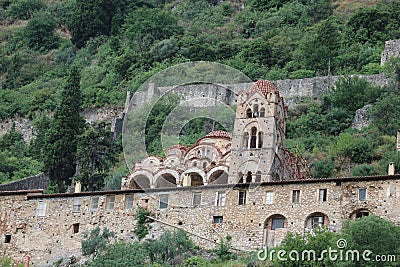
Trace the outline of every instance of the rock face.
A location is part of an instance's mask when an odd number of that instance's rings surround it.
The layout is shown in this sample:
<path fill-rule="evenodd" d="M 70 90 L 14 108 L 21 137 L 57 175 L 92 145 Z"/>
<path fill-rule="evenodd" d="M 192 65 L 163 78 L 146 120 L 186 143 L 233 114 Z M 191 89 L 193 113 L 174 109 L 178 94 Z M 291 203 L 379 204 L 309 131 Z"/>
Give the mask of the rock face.
<path fill-rule="evenodd" d="M 390 40 L 385 42 L 385 46 L 384 50 L 381 55 L 381 65 L 383 66 L 388 59 L 392 57 L 400 57 L 400 39 L 396 39 L 398 40 Z"/>
<path fill-rule="evenodd" d="M 368 126 L 370 123 L 371 121 L 368 112 L 372 105 L 369 104 L 360 109 L 357 110 L 351 126 L 353 128 L 360 130 L 364 127 Z"/>

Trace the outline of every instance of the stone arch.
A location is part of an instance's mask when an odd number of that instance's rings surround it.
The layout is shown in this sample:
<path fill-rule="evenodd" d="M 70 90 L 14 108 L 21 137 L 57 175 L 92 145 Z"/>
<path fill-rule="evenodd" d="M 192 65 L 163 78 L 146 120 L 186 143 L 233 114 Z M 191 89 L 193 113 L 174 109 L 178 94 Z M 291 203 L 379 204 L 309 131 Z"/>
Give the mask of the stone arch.
<path fill-rule="evenodd" d="M 182 172 L 181 178 L 183 182 L 183 186 L 201 186 L 205 184 L 206 184 L 206 177 L 205 172 L 199 169 L 195 168 L 190 168 L 192 169 L 186 170 L 183 174 Z"/>
<path fill-rule="evenodd" d="M 327 227 L 331 224 L 327 215 L 321 212 L 314 212 L 307 216 L 306 220 L 305 221 L 305 229 L 313 229 L 318 227 L 327 226 Z"/>
<path fill-rule="evenodd" d="M 264 223 L 264 233 L 265 233 L 264 237 L 265 243 L 267 247 L 274 247 L 280 244 L 280 243 L 287 232 L 287 227 L 288 223 L 286 218 L 284 215 L 280 214 L 273 214 L 266 219 Z"/>
<path fill-rule="evenodd" d="M 216 167 L 211 170 L 210 171 L 207 175 L 207 180 L 209 184 L 227 184 L 228 182 L 228 174 L 227 170 L 228 168 L 224 166 L 218 166 L 220 167 Z"/>
<path fill-rule="evenodd" d="M 265 221 L 264 224 L 264 228 L 268 230 L 273 230 L 287 227 L 287 220 L 285 216 L 281 214 L 272 214 L 274 215 L 270 215 Z"/>
<path fill-rule="evenodd" d="M 370 210 L 362 208 L 360 209 L 358 209 L 352 212 L 349 217 L 350 219 L 355 220 L 359 218 L 360 218 L 371 215 L 372 214 Z"/>
<path fill-rule="evenodd" d="M 156 174 L 154 179 L 155 181 L 155 188 L 168 187 L 176 187 L 179 182 L 179 174 L 177 171 L 173 170 L 162 170 Z"/>
<path fill-rule="evenodd" d="M 151 179 L 152 175 L 150 172 L 144 171 L 139 171 L 132 174 L 132 177 L 129 182 L 129 188 L 134 189 L 148 189 L 152 187 Z"/>

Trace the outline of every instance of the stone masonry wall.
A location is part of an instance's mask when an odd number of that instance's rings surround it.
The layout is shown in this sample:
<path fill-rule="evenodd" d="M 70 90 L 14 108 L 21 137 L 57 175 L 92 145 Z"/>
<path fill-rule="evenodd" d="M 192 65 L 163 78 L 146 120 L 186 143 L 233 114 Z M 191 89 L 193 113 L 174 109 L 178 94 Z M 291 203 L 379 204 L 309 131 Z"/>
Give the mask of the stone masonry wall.
<path fill-rule="evenodd" d="M 388 59 L 392 57 L 400 57 L 400 39 L 396 39 L 398 40 L 390 40 L 385 42 L 385 47 L 381 55 L 381 66 L 383 66 Z"/>
<path fill-rule="evenodd" d="M 0 192 L 0 230 L 1 252 L 18 260 L 23 260 L 27 255 L 31 256 L 32 266 L 44 266 L 62 257 L 66 257 L 72 254 L 80 256 L 80 245 L 83 231 L 89 231 L 97 226 L 106 227 L 115 232 L 118 239 L 129 241 L 136 240 L 134 232 L 136 222 L 134 216 L 136 207 L 140 205 L 148 208 L 153 212 L 156 219 L 147 238 L 156 238 L 167 229 L 181 228 L 188 232 L 192 239 L 202 247 L 213 248 L 220 238 L 231 235 L 233 248 L 246 251 L 258 249 L 266 245 L 267 239 L 277 246 L 287 232 L 304 233 L 307 217 L 316 212 L 325 214 L 329 220 L 329 228 L 336 231 L 342 226 L 343 221 L 349 218 L 358 210 L 362 209 L 392 221 L 400 226 L 400 175 L 391 176 L 303 180 L 283 182 L 265 183 L 259 186 L 244 184 L 233 187 L 228 185 L 193 187 L 184 187 L 169 189 L 152 189 L 146 193 L 142 191 L 117 191 L 48 195 L 42 195 L 37 192 Z M 285 216 L 285 228 L 272 230 L 265 227 L 267 219 L 276 214 Z M 226 202 L 224 206 L 215 206 L 216 192 L 226 192 Z M 202 193 L 201 205 L 196 207 L 192 206 L 193 192 Z M 168 209 L 159 209 L 160 195 L 168 195 Z M 318 202 L 318 189 L 327 189 L 327 202 Z M 358 188 L 367 188 L 367 200 L 358 200 Z M 238 205 L 239 191 L 246 191 L 246 205 Z M 300 190 L 300 203 L 292 203 L 292 190 Z M 128 195 L 133 196 L 133 209 L 126 209 L 124 205 Z M 273 204 L 266 204 L 266 191 L 273 192 Z M 38 216 L 39 203 L 46 203 L 44 216 Z M 91 209 L 91 199 L 99 197 L 99 205 L 97 209 Z M 213 216 L 223 216 L 223 223 L 214 223 Z M 114 208 L 109 208 L 107 202 L 115 196 Z M 81 203 L 79 211 L 76 205 L 74 212 L 74 203 Z M 5 243 L 7 235 L 10 239 Z"/>

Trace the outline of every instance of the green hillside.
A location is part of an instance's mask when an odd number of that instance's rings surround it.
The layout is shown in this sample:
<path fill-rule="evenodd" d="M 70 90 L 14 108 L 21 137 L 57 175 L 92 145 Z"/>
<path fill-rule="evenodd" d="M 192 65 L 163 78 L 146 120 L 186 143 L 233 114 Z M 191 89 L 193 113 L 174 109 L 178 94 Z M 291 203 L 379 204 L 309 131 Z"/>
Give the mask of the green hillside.
<path fill-rule="evenodd" d="M 21 178 L 47 167 L 42 145 L 49 141 L 48 125 L 42 115 L 55 110 L 59 105 L 63 88 L 67 85 L 66 75 L 74 65 L 80 74 L 81 107 L 122 106 L 127 91 L 134 91 L 151 75 L 165 68 L 179 63 L 198 60 L 215 61 L 234 67 L 254 79 L 282 79 L 358 73 L 371 74 L 391 71 L 389 66 L 380 68 L 380 57 L 385 40 L 400 38 L 400 3 L 395 0 L 364 1 L 294 0 L 171 1 L 149 0 L 136 1 L 98 0 L 89 1 L 79 0 L 51 1 L 30 0 L 0 0 L 0 119 L 26 117 L 36 120 L 38 138 L 29 145 L 22 144 L 18 133 L 13 132 L 0 140 L 0 182 Z M 288 126 L 288 145 L 303 154 L 315 176 L 320 177 L 333 176 L 379 174 L 385 173 L 388 162 L 397 160 L 394 150 L 396 129 L 400 127 L 398 109 L 389 110 L 386 106 L 397 107 L 400 100 L 397 84 L 379 90 L 361 80 L 342 80 L 336 92 L 320 101 L 305 100 L 290 111 Z M 356 109 L 378 101 L 372 110 L 373 125 L 362 131 L 348 129 Z M 127 171 L 122 167 L 114 167 L 109 177 L 111 184 L 117 185 L 121 175 Z M 207 131 L 197 124 L 188 143 Z M 86 131 L 96 131 L 95 127 L 87 127 Z M 113 159 L 106 163 L 108 169 L 112 165 Z M 157 152 L 157 145 L 151 144 L 152 149 Z M 98 176 L 104 178 L 108 172 Z"/>

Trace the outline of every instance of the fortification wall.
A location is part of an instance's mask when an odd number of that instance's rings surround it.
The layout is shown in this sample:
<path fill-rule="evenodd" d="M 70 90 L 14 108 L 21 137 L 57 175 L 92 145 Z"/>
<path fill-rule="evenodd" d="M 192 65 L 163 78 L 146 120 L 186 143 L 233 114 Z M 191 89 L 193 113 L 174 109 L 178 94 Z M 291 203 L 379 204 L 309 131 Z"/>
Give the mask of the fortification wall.
<path fill-rule="evenodd" d="M 32 266 L 44 266 L 61 258 L 80 254 L 82 235 L 83 231 L 89 231 L 98 226 L 107 228 L 116 233 L 117 239 L 131 241 L 136 239 L 134 232 L 136 221 L 134 215 L 138 205 L 146 207 L 153 212 L 156 219 L 147 238 L 156 238 L 167 229 L 181 228 L 188 232 L 192 239 L 202 247 L 213 248 L 220 238 L 231 235 L 233 248 L 241 250 L 256 250 L 266 245 L 276 245 L 280 243 L 286 232 L 304 233 L 308 228 L 308 218 L 318 212 L 326 216 L 324 224 L 336 232 L 342 225 L 343 221 L 351 217 L 359 210 L 367 211 L 400 224 L 400 195 L 395 191 L 399 189 L 400 175 L 392 176 L 293 181 L 276 183 L 267 183 L 260 186 L 239 185 L 233 188 L 227 185 L 195 187 L 185 187 L 169 189 L 153 189 L 147 193 L 136 191 L 116 191 L 51 195 L 32 194 L 28 192 L 0 192 L 0 236 L 2 240 L 1 251 L 20 261 L 31 255 Z M 285 218 L 284 227 L 272 230 L 270 220 L 277 214 Z M 215 200 L 218 193 L 226 193 L 226 201 L 224 205 L 216 205 Z M 361 187 L 367 189 L 367 200 L 358 200 L 358 191 Z M 193 206 L 193 193 L 201 193 L 201 206 Z M 159 205 L 161 196 L 168 196 L 168 207 L 163 209 Z M 239 191 L 246 192 L 246 203 L 239 206 Z M 326 201 L 319 201 L 319 189 L 327 189 Z M 298 203 L 292 202 L 293 190 L 300 190 L 300 198 Z M 266 192 L 272 192 L 273 200 L 271 204 L 266 204 Z M 98 199 L 98 208 L 92 204 Z M 222 222 L 215 220 L 217 215 Z"/>

